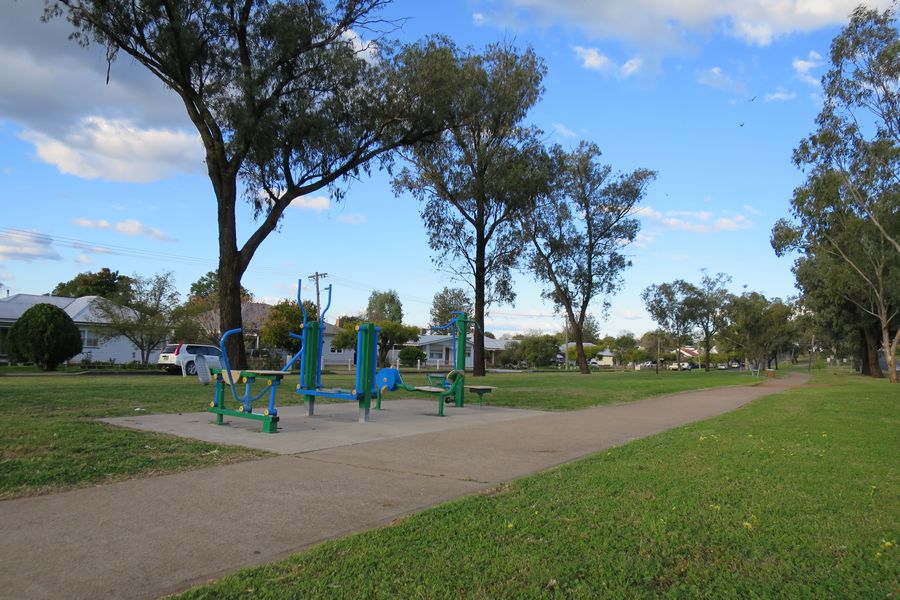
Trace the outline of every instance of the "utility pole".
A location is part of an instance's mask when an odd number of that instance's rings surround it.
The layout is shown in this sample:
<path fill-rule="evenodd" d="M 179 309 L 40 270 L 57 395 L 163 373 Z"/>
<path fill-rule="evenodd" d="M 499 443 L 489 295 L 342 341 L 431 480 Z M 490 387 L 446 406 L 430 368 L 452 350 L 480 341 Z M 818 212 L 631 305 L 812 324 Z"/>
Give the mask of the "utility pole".
<path fill-rule="evenodd" d="M 327 278 L 328 274 L 317 272 L 307 278 L 315 282 L 316 292 L 316 297 L 317 319 L 319 319 L 321 315 L 320 298 L 320 289 L 319 280 L 322 279 Z"/>

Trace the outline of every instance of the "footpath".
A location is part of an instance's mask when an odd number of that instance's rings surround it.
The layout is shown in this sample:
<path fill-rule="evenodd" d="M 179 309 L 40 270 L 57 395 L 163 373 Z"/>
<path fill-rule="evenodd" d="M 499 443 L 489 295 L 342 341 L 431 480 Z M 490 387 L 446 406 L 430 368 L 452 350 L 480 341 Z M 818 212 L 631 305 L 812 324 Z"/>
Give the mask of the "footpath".
<path fill-rule="evenodd" d="M 757 385 L 688 392 L 623 404 L 561 413 L 538 412 L 507 420 L 279 456 L 232 465 L 128 481 L 50 495 L 0 502 L 0 599 L 157 598 L 245 567 L 270 562 L 326 540 L 382 525 L 416 511 L 642 437 L 733 410 L 753 400 L 806 382 L 806 376 L 794 374 Z"/>

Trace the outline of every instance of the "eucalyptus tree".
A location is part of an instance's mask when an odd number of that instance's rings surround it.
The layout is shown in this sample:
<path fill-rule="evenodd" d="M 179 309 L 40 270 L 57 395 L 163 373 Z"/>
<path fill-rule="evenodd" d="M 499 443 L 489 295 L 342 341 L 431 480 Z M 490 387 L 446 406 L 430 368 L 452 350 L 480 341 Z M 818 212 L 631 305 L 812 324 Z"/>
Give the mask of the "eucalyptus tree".
<path fill-rule="evenodd" d="M 472 300 L 470 296 L 464 289 L 445 287 L 434 295 L 430 314 L 432 326 L 438 326 L 448 324 L 453 317 L 453 313 L 458 312 L 463 312 L 471 319 L 473 307 Z"/>
<path fill-rule="evenodd" d="M 485 310 L 493 302 L 512 302 L 515 298 L 509 273 L 517 263 L 523 245 L 514 225 L 519 210 L 536 192 L 543 180 L 533 168 L 533 158 L 542 151 L 536 130 L 522 126 L 522 121 L 541 95 L 545 64 L 530 48 L 520 53 L 516 48 L 495 44 L 487 47 L 483 54 L 454 52 L 457 69 L 457 88 L 447 93 L 452 105 L 449 126 L 437 139 L 429 139 L 404 151 L 409 164 L 394 179 L 395 193 L 409 192 L 422 203 L 421 214 L 428 232 L 434 262 L 471 287 L 474 298 L 473 316 L 476 323 L 483 326 Z M 476 326 L 474 333 L 474 376 L 484 375 L 484 341 L 482 329 Z"/>
<path fill-rule="evenodd" d="M 779 255 L 796 248 L 808 255 L 829 254 L 843 265 L 829 270 L 836 277 L 852 282 L 847 288 L 833 287 L 853 291 L 845 297 L 879 322 L 881 350 L 886 358 L 890 380 L 896 383 L 900 379 L 895 368 L 895 357 L 900 341 L 900 169 L 900 54 L 895 9 L 894 5 L 881 12 L 861 6 L 853 11 L 849 25 L 832 41 L 831 54 L 832 67 L 823 79 L 824 103 L 816 121 L 818 129 L 800 143 L 793 156 L 795 164 L 806 172 L 807 179 L 795 192 L 791 203 L 792 221 L 780 220 L 774 228 L 772 243 Z"/>
<path fill-rule="evenodd" d="M 839 190 L 833 199 L 836 208 L 871 222 L 887 243 L 900 253 L 900 228 L 895 217 L 900 209 L 900 50 L 900 39 L 896 19 L 896 3 L 881 12 L 861 5 L 854 10 L 849 23 L 831 43 L 831 67 L 822 80 L 824 97 L 823 106 L 816 120 L 817 130 L 801 142 L 793 157 L 795 164 L 808 172 L 809 180 L 833 175 Z"/>
<path fill-rule="evenodd" d="M 634 240 L 639 230 L 639 221 L 632 217 L 636 205 L 643 198 L 647 186 L 655 176 L 654 172 L 642 168 L 627 174 L 613 174 L 612 166 L 600 164 L 600 149 L 595 143 L 581 142 L 575 150 L 567 152 L 557 145 L 549 151 L 552 177 L 545 195 L 537 199 L 528 211 L 521 214 L 520 225 L 529 246 L 527 255 L 529 268 L 545 286 L 543 294 L 565 313 L 575 343 L 580 373 L 591 373 L 584 349 L 584 330 L 590 304 L 600 296 L 604 313 L 608 310 L 609 298 L 621 285 L 623 272 L 631 264 L 625 254 L 626 245 Z"/>
<path fill-rule="evenodd" d="M 241 278 L 263 240 L 276 229 L 287 207 L 298 197 L 326 188 L 339 200 L 343 194 L 339 182 L 369 169 L 372 160 L 389 161 L 391 151 L 437 133 L 444 127 L 447 100 L 455 96 L 453 55 L 444 40 L 438 38 L 401 48 L 384 39 L 360 49 L 360 35 L 388 25 L 378 12 L 389 0 L 207 0 L 49 0 L 43 18 L 66 17 L 74 27 L 73 38 L 85 46 L 91 40 L 106 47 L 109 64 L 122 52 L 144 67 L 180 97 L 204 147 L 207 172 L 216 198 L 215 217 L 218 229 L 219 314 L 224 329 L 241 327 Z M 252 206 L 258 224 L 241 244 L 238 239 L 236 213 L 240 195 Z M 244 347 L 239 335 L 228 339 L 232 365 L 245 364 Z"/>
<path fill-rule="evenodd" d="M 698 297 L 699 291 L 697 287 L 680 278 L 670 283 L 654 284 L 645 288 L 641 296 L 647 311 L 660 328 L 671 337 L 675 346 L 676 360 L 680 367 L 680 348 L 687 340 L 696 321 L 696 310 L 692 299 Z"/>
<path fill-rule="evenodd" d="M 723 273 L 711 276 L 703 269 L 700 284 L 691 289 L 687 299 L 693 323 L 702 339 L 704 354 L 704 365 L 708 372 L 710 368 L 710 356 L 713 336 L 722 328 L 726 320 L 726 304 L 729 298 L 729 292 L 725 286 L 731 282 L 731 277 Z"/>
<path fill-rule="evenodd" d="M 759 369 L 770 365 L 771 360 L 776 359 L 777 351 L 792 337 L 792 307 L 777 298 L 770 300 L 758 292 L 747 292 L 738 296 L 732 296 L 727 305 L 728 325 L 722 329 L 722 335 L 731 347 L 742 353 L 746 362 L 757 365 Z"/>

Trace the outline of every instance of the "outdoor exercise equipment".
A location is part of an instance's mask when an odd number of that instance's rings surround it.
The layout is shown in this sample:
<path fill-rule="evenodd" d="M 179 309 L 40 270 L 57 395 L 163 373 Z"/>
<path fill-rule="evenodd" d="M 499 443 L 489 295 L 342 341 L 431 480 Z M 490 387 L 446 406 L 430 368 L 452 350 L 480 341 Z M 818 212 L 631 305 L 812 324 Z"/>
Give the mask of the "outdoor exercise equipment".
<path fill-rule="evenodd" d="M 219 345 L 222 352 L 222 359 L 225 364 L 224 368 L 216 368 L 208 369 L 215 381 L 215 396 L 206 411 L 216 414 L 216 424 L 224 425 L 224 416 L 229 416 L 262 421 L 262 431 L 266 433 L 276 433 L 279 418 L 275 404 L 277 389 L 290 367 L 290 362 L 282 371 L 249 369 L 235 370 L 231 369 L 224 343 L 228 337 L 243 330 L 236 328 L 225 332 L 221 337 Z M 253 413 L 253 403 L 265 396 L 268 392 L 268 404 L 262 413 Z M 225 408 L 225 393 L 226 385 L 239 407 L 235 409 Z M 254 396 L 252 388 L 258 379 L 267 382 L 262 390 Z M 203 364 L 198 364 L 198 372 L 207 369 L 204 358 Z M 244 384 L 243 394 L 238 395 L 237 384 Z"/>
<path fill-rule="evenodd" d="M 323 387 L 321 379 L 322 363 L 321 358 L 324 339 L 325 315 L 331 303 L 332 285 L 327 285 L 328 298 L 326 306 L 316 321 L 309 322 L 307 313 L 300 297 L 300 282 L 298 282 L 298 300 L 303 316 L 303 322 L 301 326 L 301 349 L 291 362 L 300 357 L 300 382 L 296 387 L 296 393 L 303 396 L 310 416 L 314 415 L 316 397 L 338 399 L 359 402 L 359 422 L 368 422 L 370 413 L 371 399 L 376 396 L 375 375 L 378 337 L 381 329 L 370 323 L 362 323 L 357 326 L 356 369 L 355 387 L 351 390 Z"/>
<path fill-rule="evenodd" d="M 380 410 L 383 393 L 400 389 L 408 391 L 423 392 L 437 395 L 439 403 L 438 415 L 442 417 L 445 402 L 452 401 L 456 407 L 464 407 L 465 379 L 465 364 L 468 321 L 466 314 L 462 312 L 454 312 L 455 317 L 448 324 L 436 327 L 434 329 L 451 331 L 455 350 L 452 370 L 446 374 L 426 374 L 427 386 L 412 386 L 404 383 L 398 370 L 389 368 L 381 369 L 376 376 L 377 395 L 376 409 Z M 494 388 L 490 386 L 468 386 L 469 390 L 479 395 L 479 404 L 483 403 L 483 394 L 491 392 Z"/>

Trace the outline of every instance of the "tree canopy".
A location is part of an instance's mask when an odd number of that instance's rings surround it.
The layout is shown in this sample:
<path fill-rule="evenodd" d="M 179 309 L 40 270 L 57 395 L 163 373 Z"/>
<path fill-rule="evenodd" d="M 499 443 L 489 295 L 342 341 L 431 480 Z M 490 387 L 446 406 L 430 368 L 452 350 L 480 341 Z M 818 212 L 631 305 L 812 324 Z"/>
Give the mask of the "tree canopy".
<path fill-rule="evenodd" d="M 514 226 L 518 210 L 534 194 L 541 181 L 533 169 L 533 156 L 541 151 L 537 131 L 520 125 L 528 111 L 538 100 L 543 90 L 541 82 L 546 69 L 542 60 L 530 48 L 522 52 L 509 46 L 493 44 L 487 47 L 483 54 L 453 52 L 457 85 L 451 94 L 451 114 L 448 128 L 437 139 L 417 144 L 404 152 L 410 166 L 402 170 L 394 180 L 396 194 L 407 190 L 422 203 L 422 213 L 435 263 L 471 287 L 474 297 L 473 319 L 483 326 L 486 307 L 493 302 L 512 302 L 515 297 L 509 272 L 517 263 L 521 250 L 521 240 Z M 474 333 L 474 376 L 484 375 L 484 338 L 477 326 Z"/>
<path fill-rule="evenodd" d="M 801 142 L 793 156 L 795 164 L 806 172 L 806 181 L 795 190 L 791 205 L 792 220 L 781 219 L 773 229 L 772 244 L 779 255 L 796 248 L 820 265 L 828 265 L 827 274 L 839 285 L 829 285 L 855 307 L 878 321 L 881 349 L 887 361 L 890 381 L 899 382 L 894 359 L 900 343 L 900 169 L 900 85 L 900 45 L 893 6 L 881 12 L 862 6 L 853 11 L 850 22 L 832 42 L 830 69 L 823 79 L 824 103 L 816 120 L 817 130 Z"/>
<path fill-rule="evenodd" d="M 76 298 L 86 296 L 98 296 L 109 299 L 126 298 L 131 292 L 132 278 L 125 275 L 120 275 L 118 271 L 113 271 L 104 266 L 100 271 L 80 273 L 68 282 L 59 282 L 49 294 L 53 296 L 72 297 Z"/>
<path fill-rule="evenodd" d="M 624 270 L 631 264 L 624 254 L 625 246 L 635 239 L 640 226 L 638 220 L 631 217 L 635 206 L 643 197 L 647 186 L 655 176 L 654 172 L 641 168 L 629 174 L 614 176 L 611 166 L 599 163 L 601 153 L 598 145 L 582 141 L 574 151 L 567 152 L 557 145 L 551 150 L 552 167 L 546 172 L 549 176 L 546 195 L 536 198 L 530 209 L 521 213 L 520 224 L 529 245 L 528 257 L 530 270 L 545 284 L 544 295 L 563 311 L 571 328 L 576 347 L 580 372 L 588 375 L 590 371 L 584 349 L 584 327 L 591 302 L 601 296 L 604 314 L 608 308 L 608 297 L 620 287 Z"/>
<path fill-rule="evenodd" d="M 446 121 L 448 100 L 455 97 L 455 56 L 444 39 L 436 38 L 403 47 L 381 38 L 377 44 L 359 43 L 362 35 L 390 25 L 378 13 L 387 0 L 350 0 L 332 3 L 321 0 L 252 2 L 243 0 L 121 1 L 115 0 L 49 0 L 43 18 L 66 17 L 74 27 L 72 38 L 83 44 L 94 41 L 106 47 L 110 63 L 122 52 L 143 66 L 180 97 L 205 149 L 205 165 L 216 198 L 220 320 L 224 329 L 241 327 L 241 278 L 263 240 L 276 229 L 287 207 L 295 199 L 327 187 L 334 198 L 342 197 L 338 182 L 369 168 L 372 159 L 390 160 L 389 152 L 442 131 Z M 256 227 L 242 243 L 238 240 L 236 219 L 239 196 L 251 204 L 258 219 Z M 246 360 L 241 336 L 232 336 L 227 347 L 234 366 L 244 367 Z"/>
<path fill-rule="evenodd" d="M 672 338 L 676 352 L 676 361 L 680 363 L 680 346 L 687 341 L 696 318 L 694 307 L 689 299 L 696 296 L 698 292 L 696 287 L 680 278 L 670 283 L 654 284 L 646 288 L 641 294 L 647 311 L 658 325 Z"/>
<path fill-rule="evenodd" d="M 176 323 L 175 318 L 175 311 L 179 304 L 179 295 L 175 288 L 172 272 L 166 272 L 149 277 L 135 275 L 132 279 L 132 292 L 127 298 L 107 299 L 98 300 L 93 309 L 106 325 L 101 332 L 106 339 L 120 335 L 130 340 L 139 351 L 141 363 L 146 365 L 152 352 L 160 347 L 167 339 Z"/>
<path fill-rule="evenodd" d="M 377 290 L 372 292 L 368 300 L 366 317 L 371 322 L 402 322 L 403 316 L 402 304 L 400 300 L 399 296 L 395 290 L 379 291 Z"/>
<path fill-rule="evenodd" d="M 454 312 L 464 312 L 470 320 L 472 316 L 473 304 L 470 296 L 464 289 L 445 287 L 434 295 L 430 314 L 432 326 L 442 326 L 448 324 L 454 317 Z"/>

